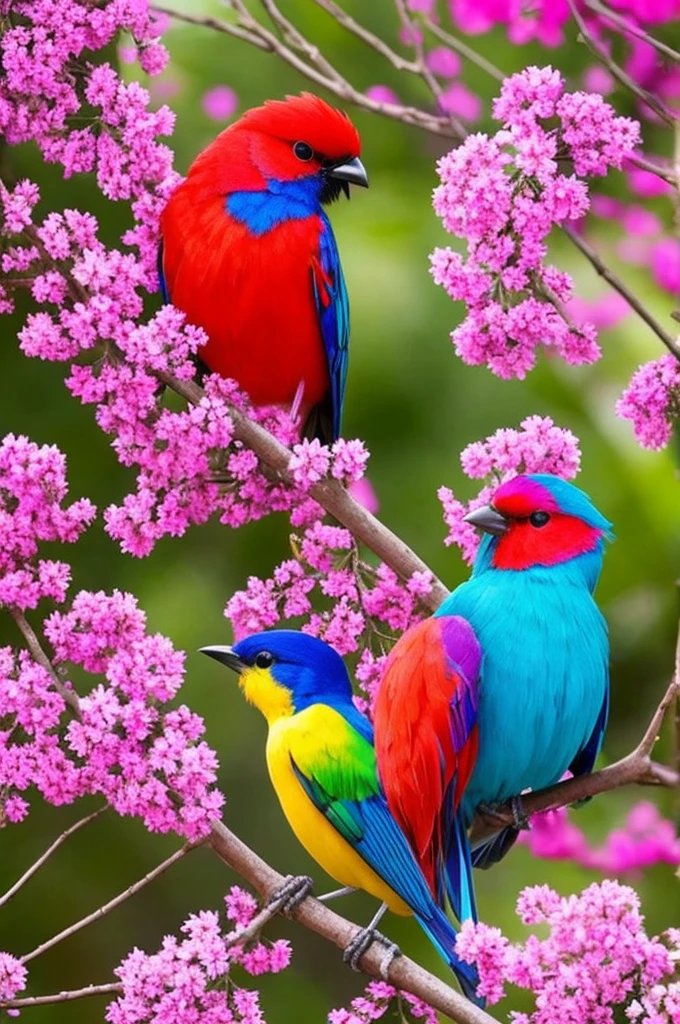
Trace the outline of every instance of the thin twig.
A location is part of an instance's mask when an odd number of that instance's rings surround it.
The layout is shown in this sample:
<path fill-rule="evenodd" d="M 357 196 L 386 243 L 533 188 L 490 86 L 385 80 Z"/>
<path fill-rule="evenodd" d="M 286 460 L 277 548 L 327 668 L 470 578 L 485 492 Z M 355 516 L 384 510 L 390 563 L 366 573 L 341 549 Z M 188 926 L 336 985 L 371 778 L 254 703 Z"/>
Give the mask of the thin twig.
<path fill-rule="evenodd" d="M 435 99 L 439 111 L 445 113 L 443 98 L 443 91 L 437 79 L 428 66 L 422 39 L 422 34 L 415 24 L 403 0 L 394 0 L 396 10 L 404 31 L 415 52 L 419 73 Z M 450 111 L 447 115 L 452 126 L 457 135 L 463 140 L 468 133 L 463 125 Z"/>
<path fill-rule="evenodd" d="M 588 28 L 576 5 L 576 0 L 567 0 L 573 17 L 578 27 L 582 40 L 587 48 L 610 72 L 618 81 L 636 95 L 660 117 L 668 127 L 672 127 L 675 119 L 673 113 L 652 94 L 642 87 L 618 65 L 598 43 Z"/>
<path fill-rule="evenodd" d="M 349 15 L 333 0 L 314 0 L 315 3 L 335 19 L 339 25 L 361 40 L 390 62 L 395 69 L 408 72 L 419 76 L 421 72 L 418 64 L 404 57 L 395 51 L 382 39 L 368 30 Z"/>
<path fill-rule="evenodd" d="M 502 70 L 471 48 L 462 40 L 446 31 L 424 14 L 418 21 L 424 28 L 438 39 L 471 63 L 478 67 L 498 82 L 503 82 L 506 76 Z"/>
<path fill-rule="evenodd" d="M 22 963 L 27 963 L 65 939 L 76 933 L 93 922 L 100 919 L 138 892 L 187 854 L 191 850 L 196 848 L 196 844 L 186 843 L 178 850 L 141 879 L 129 887 L 106 904 L 49 939 L 21 958 Z"/>
<path fill-rule="evenodd" d="M 107 807 L 103 806 L 90 814 L 82 818 L 62 833 L 0 899 L 0 907 L 9 902 L 13 897 L 46 862 L 57 849 L 73 834 L 97 818 Z"/>
<path fill-rule="evenodd" d="M 416 107 L 376 101 L 355 88 L 335 70 L 332 77 L 321 73 L 318 68 L 306 62 L 293 50 L 252 18 L 239 0 L 231 0 L 232 5 L 237 5 L 241 25 L 213 18 L 199 17 L 154 4 L 151 9 L 168 15 L 176 20 L 212 29 L 256 45 L 259 49 L 275 54 L 304 76 L 342 100 L 372 113 L 378 114 L 427 131 L 434 135 L 461 140 L 462 136 L 453 129 L 449 118 L 436 115 Z M 314 45 L 305 40 L 305 44 L 312 50 Z"/>
<path fill-rule="evenodd" d="M 119 982 L 99 985 L 91 985 L 78 990 L 69 990 L 47 995 L 21 998 L 0 1002 L 0 1009 L 5 1010 L 15 1008 L 28 1008 L 36 1006 L 72 1001 L 83 998 L 102 995 L 119 994 L 123 993 L 123 984 Z"/>
<path fill-rule="evenodd" d="M 601 15 L 620 27 L 626 32 L 644 41 L 650 46 L 671 59 L 674 63 L 680 63 L 680 53 L 661 41 L 650 35 L 641 27 L 631 22 L 626 18 L 610 9 L 598 0 L 584 0 L 585 6 L 594 12 Z"/>
<path fill-rule="evenodd" d="M 628 157 L 628 161 L 639 168 L 654 174 L 672 186 L 677 186 L 677 175 L 668 169 L 661 166 L 655 162 L 648 160 L 639 154 L 636 153 Z"/>
<path fill-rule="evenodd" d="M 25 638 L 28 649 L 34 660 L 44 668 L 49 674 L 57 691 L 75 714 L 79 716 L 80 712 L 77 695 L 72 689 L 63 683 L 50 660 L 44 651 L 34 631 L 28 622 L 23 612 L 15 608 L 9 609 L 11 615 Z"/>
<path fill-rule="evenodd" d="M 680 348 L 672 337 L 663 328 L 651 313 L 629 289 L 623 282 L 602 260 L 595 250 L 587 243 L 583 237 L 565 225 L 563 225 L 563 231 L 572 242 L 586 257 L 600 276 L 605 280 L 620 294 L 624 297 L 631 307 L 647 324 L 660 339 L 666 347 L 676 358 L 680 361 Z"/>

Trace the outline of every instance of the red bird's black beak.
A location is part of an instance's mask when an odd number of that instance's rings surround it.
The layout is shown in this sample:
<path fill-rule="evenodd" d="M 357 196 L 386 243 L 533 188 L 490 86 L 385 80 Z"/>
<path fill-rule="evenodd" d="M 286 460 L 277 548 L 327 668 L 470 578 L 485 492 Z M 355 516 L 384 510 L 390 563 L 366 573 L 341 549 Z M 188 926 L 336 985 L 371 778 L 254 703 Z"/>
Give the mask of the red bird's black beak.
<path fill-rule="evenodd" d="M 330 191 L 343 190 L 348 199 L 350 194 L 350 184 L 363 186 L 367 188 L 369 184 L 366 170 L 360 159 L 357 157 L 349 160 L 344 160 L 338 164 L 329 166 L 325 171 L 326 177 L 334 179 Z"/>

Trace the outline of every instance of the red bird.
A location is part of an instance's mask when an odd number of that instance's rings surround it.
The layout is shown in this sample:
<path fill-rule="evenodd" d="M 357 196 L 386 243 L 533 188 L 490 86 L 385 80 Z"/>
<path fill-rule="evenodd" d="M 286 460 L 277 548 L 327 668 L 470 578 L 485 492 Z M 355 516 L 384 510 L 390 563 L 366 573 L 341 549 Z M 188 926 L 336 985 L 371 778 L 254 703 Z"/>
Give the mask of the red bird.
<path fill-rule="evenodd" d="M 204 329 L 209 341 L 198 351 L 205 370 L 235 379 L 256 405 L 293 405 L 301 409 L 305 434 L 329 443 L 339 436 L 348 360 L 349 316 L 347 293 L 333 231 L 322 206 L 349 192 L 349 183 L 367 186 L 367 175 L 359 157 L 360 139 L 348 116 L 309 93 L 253 108 L 219 135 L 194 161 L 184 182 L 173 193 L 161 217 L 162 239 L 159 264 L 163 297 L 185 313 L 188 322 Z"/>

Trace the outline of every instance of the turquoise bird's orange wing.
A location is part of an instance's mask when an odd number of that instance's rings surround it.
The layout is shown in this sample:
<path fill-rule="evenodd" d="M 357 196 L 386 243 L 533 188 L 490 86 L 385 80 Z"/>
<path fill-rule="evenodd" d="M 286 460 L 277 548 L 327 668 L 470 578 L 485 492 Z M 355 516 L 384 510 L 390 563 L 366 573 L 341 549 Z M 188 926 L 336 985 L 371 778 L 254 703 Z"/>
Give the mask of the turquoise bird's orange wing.
<path fill-rule="evenodd" d="M 433 895 L 441 905 L 447 895 L 459 920 L 476 917 L 469 848 L 464 819 L 458 807 L 474 767 L 478 746 L 477 722 L 481 650 L 470 624 L 458 615 L 427 619 L 406 632 L 392 650 L 382 680 L 374 712 L 375 742 L 380 777 L 391 811 L 408 838 Z"/>

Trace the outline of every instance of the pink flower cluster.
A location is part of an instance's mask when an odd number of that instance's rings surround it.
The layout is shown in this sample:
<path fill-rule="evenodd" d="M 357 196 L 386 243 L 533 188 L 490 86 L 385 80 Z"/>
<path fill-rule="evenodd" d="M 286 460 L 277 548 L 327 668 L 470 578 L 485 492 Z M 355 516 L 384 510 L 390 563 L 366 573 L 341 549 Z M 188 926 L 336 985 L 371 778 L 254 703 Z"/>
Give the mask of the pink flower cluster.
<path fill-rule="evenodd" d="M 111 1024 L 138 1024 L 167 1021 L 177 1024 L 194 1024 L 198 1021 L 231 1024 L 263 1024 L 264 1020 L 259 1002 L 259 993 L 237 986 L 230 976 L 236 964 L 252 975 L 281 972 L 290 964 L 291 950 L 288 941 L 238 943 L 238 932 L 224 932 L 216 911 L 202 911 L 190 915 L 181 928 L 185 938 L 179 940 L 173 936 L 166 936 L 160 950 L 152 955 L 135 948 L 115 971 L 123 986 L 123 995 L 108 1005 L 105 1019 Z M 247 926 L 257 909 L 255 901 L 243 890 L 233 887 L 225 899 L 227 918 L 241 928 Z"/>
<path fill-rule="evenodd" d="M 500 1001 L 508 982 L 535 994 L 537 1006 L 532 1013 L 512 1013 L 514 1024 L 572 1024 L 576 1021 L 596 1021 L 600 1024 L 616 1024 L 621 1010 L 640 1024 L 677 1024 L 680 1005 L 680 985 L 673 980 L 679 948 L 680 929 L 667 933 L 664 940 L 647 937 L 636 891 L 609 879 L 584 889 L 580 894 L 563 897 L 545 885 L 526 888 L 519 896 L 516 912 L 525 925 L 546 924 L 550 933 L 543 940 L 532 934 L 523 945 L 510 943 L 497 927 L 464 921 L 455 947 L 463 961 L 477 965 L 481 981 L 477 991 L 492 1003 Z M 642 1009 L 646 998 L 657 1005 L 657 1016 Z"/>
<path fill-rule="evenodd" d="M 0 648 L 0 705 L 3 710 L 3 729 L 0 735 L 0 825 L 19 822 L 28 814 L 29 804 L 21 794 L 34 787 L 46 801 L 55 805 L 72 802 L 86 791 L 85 780 L 78 766 L 63 748 L 60 737 L 66 716 L 66 701 L 56 690 L 53 679 L 45 668 L 35 662 L 27 652 L 16 653 L 9 647 Z"/>
<path fill-rule="evenodd" d="M 466 258 L 448 247 L 435 249 L 431 257 L 431 274 L 454 300 L 466 302 L 467 316 L 451 335 L 457 354 L 469 365 L 485 365 L 500 378 L 523 378 L 535 364 L 538 346 L 553 347 L 569 364 L 593 363 L 600 355 L 594 324 L 574 325 L 563 306 L 573 295 L 570 275 L 545 262 L 548 235 L 555 224 L 579 220 L 590 206 L 585 176 L 605 174 L 610 166 L 619 167 L 639 142 L 639 124 L 617 115 L 599 94 L 565 92 L 562 76 L 551 68 L 531 67 L 505 80 L 493 114 L 504 126 L 494 137 L 476 133 L 438 162 L 441 185 L 435 189 L 433 204 L 447 231 L 467 242 Z M 559 172 L 560 161 L 571 160 L 575 173 L 568 176 Z"/>
<path fill-rule="evenodd" d="M 282 620 L 303 618 L 302 631 L 322 637 L 342 655 L 359 650 L 364 632 L 377 631 L 376 622 L 384 623 L 391 631 L 402 631 L 422 616 L 421 600 L 431 591 L 431 576 L 423 572 L 416 572 L 404 583 L 400 582 L 395 572 L 382 562 L 376 569 L 361 561 L 355 540 L 347 529 L 326 524 L 317 519 L 305 530 L 301 538 L 292 539 L 297 558 L 287 559 L 276 568 L 272 577 L 265 580 L 251 576 L 245 590 L 235 592 L 227 604 L 224 614 L 230 619 L 236 639 L 274 626 Z M 310 596 L 313 591 L 332 602 L 331 608 L 320 612 L 313 611 Z M 367 681 L 375 675 L 373 663 L 363 665 Z"/>
<path fill-rule="evenodd" d="M 174 180 L 171 151 L 155 141 L 157 135 L 171 133 L 175 119 L 166 106 L 153 113 L 148 110 L 148 93 L 135 82 L 125 85 L 107 63 L 91 64 L 90 55 L 107 47 L 121 29 L 131 33 L 139 45 L 140 64 L 149 75 L 162 71 L 168 55 L 157 39 L 158 23 L 153 21 L 148 0 L 111 0 L 92 9 L 76 0 L 14 0 L 11 14 L 20 18 L 19 24 L 9 21 L 0 41 L 0 58 L 5 72 L 0 87 L 0 132 L 10 144 L 28 141 L 38 143 L 45 160 L 62 163 L 66 176 L 95 170 L 100 188 L 110 198 L 134 199 L 133 212 L 139 223 L 125 236 L 129 245 L 138 245 L 147 283 L 155 282 L 155 230 L 149 231 L 164 201 L 162 191 L 152 194 L 161 186 L 168 188 Z M 79 65 L 87 71 L 86 98 L 90 108 L 85 126 L 81 120 L 76 128 L 73 118 L 82 111 L 82 77 L 75 71 Z"/>
<path fill-rule="evenodd" d="M 642 447 L 657 450 L 666 446 L 671 437 L 674 424 L 680 415 L 680 364 L 674 355 L 669 353 L 655 360 L 642 365 L 634 373 L 628 386 L 616 404 L 617 415 L 632 422 L 635 438 Z"/>
<path fill-rule="evenodd" d="M 454 544 L 460 548 L 465 561 L 471 564 L 476 554 L 479 538 L 474 528 L 464 521 L 464 516 L 470 511 L 488 503 L 497 485 L 520 473 L 550 473 L 567 480 L 573 479 L 579 471 L 581 456 L 578 439 L 570 430 L 556 426 L 551 418 L 534 415 L 521 421 L 520 430 L 502 428 L 482 441 L 469 444 L 460 455 L 463 472 L 471 479 L 487 479 L 486 485 L 467 505 L 457 499 L 450 487 L 439 487 L 438 496 L 444 511 L 444 519 L 449 531 L 444 543 L 448 546 Z"/>
<path fill-rule="evenodd" d="M 27 969 L 17 958 L 8 953 L 0 952 L 0 1000 L 12 1000 L 26 987 Z"/>
<path fill-rule="evenodd" d="M 402 1024 L 408 1024 L 412 1020 L 421 1020 L 428 1024 L 437 1024 L 438 1018 L 436 1012 L 421 1000 L 409 993 L 403 992 L 382 981 L 373 981 L 368 984 L 364 994 L 352 1000 L 351 1008 L 332 1010 L 327 1017 L 328 1024 L 363 1024 L 380 1019 L 395 1009 Z"/>
<path fill-rule="evenodd" d="M 44 633 L 54 648 L 56 664 L 80 665 L 86 672 L 104 675 L 108 685 L 100 684 L 79 700 L 80 713 L 66 728 L 66 742 L 76 761 L 59 785 L 72 785 L 72 791 L 59 791 L 58 803 L 84 792 L 101 793 L 119 814 L 140 816 L 149 830 L 163 832 L 173 830 L 194 841 L 208 834 L 211 820 L 219 815 L 224 797 L 215 787 L 217 757 L 202 739 L 204 721 L 184 705 L 169 710 L 164 706 L 176 696 L 184 677 L 184 653 L 175 650 L 166 637 L 146 633 L 146 618 L 133 596 L 115 591 L 111 595 L 83 591 L 75 596 L 69 612 L 55 612 L 44 622 Z M 56 709 L 54 696 L 44 710 Z"/>
<path fill-rule="evenodd" d="M 68 491 L 65 456 L 54 446 L 39 446 L 25 437 L 7 434 L 0 444 L 0 604 L 22 610 L 35 607 L 42 598 L 64 601 L 70 578 L 70 568 L 66 563 L 52 559 L 38 559 L 39 544 L 48 540 L 72 544 L 95 518 L 96 509 L 88 499 L 81 499 L 68 506 L 63 505 Z"/>
<path fill-rule="evenodd" d="M 516 0 L 449 0 L 449 10 L 453 23 L 466 34 L 484 33 L 499 25 L 505 25 L 508 39 L 517 46 L 535 40 L 545 46 L 557 48 L 563 41 L 563 27 L 571 15 L 568 0 L 535 0 L 530 4 L 521 3 Z M 618 13 L 625 15 L 633 24 L 652 25 L 674 20 L 680 13 L 679 0 L 618 0 L 610 6 Z M 586 7 L 580 9 L 594 35 L 599 36 L 603 28 L 613 32 L 614 27 L 608 19 L 599 17 Z M 434 6 L 427 0 L 412 0 L 410 5 L 415 11 L 427 2 L 429 7 Z"/>
<path fill-rule="evenodd" d="M 648 801 L 639 801 L 628 813 L 623 828 L 612 830 L 601 847 L 591 846 L 582 830 L 571 821 L 566 807 L 532 816 L 530 830 L 520 834 L 519 841 L 528 847 L 535 856 L 551 859 L 569 860 L 589 869 L 597 870 L 606 875 L 637 875 L 646 868 L 661 863 L 680 865 L 680 842 L 673 823 L 662 818 L 657 807 Z"/>

